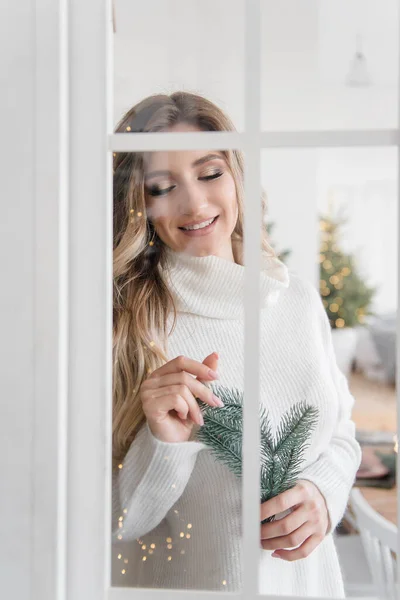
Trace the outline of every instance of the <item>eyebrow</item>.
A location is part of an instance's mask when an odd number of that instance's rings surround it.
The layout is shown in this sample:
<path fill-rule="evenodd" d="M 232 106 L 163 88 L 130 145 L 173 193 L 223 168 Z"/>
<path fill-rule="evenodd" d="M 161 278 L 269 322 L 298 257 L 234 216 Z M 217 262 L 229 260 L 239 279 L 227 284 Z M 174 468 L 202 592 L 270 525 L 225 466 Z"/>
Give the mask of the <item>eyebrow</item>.
<path fill-rule="evenodd" d="M 194 161 L 191 166 L 194 167 L 198 166 L 207 162 L 214 159 L 223 159 L 222 154 L 211 153 L 204 156 Z M 151 178 L 162 175 L 170 175 L 172 171 L 166 170 L 159 170 L 157 171 L 153 171 L 145 175 L 145 181 Z"/>

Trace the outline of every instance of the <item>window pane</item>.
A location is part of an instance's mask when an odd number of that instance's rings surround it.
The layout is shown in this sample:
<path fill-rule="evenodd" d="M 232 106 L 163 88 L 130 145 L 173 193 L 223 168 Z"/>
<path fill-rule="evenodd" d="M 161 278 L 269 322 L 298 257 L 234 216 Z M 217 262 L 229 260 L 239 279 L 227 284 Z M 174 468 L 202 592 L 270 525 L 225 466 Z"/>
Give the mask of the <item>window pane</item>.
<path fill-rule="evenodd" d="M 178 151 L 158 153 L 114 153 L 114 382 L 113 447 L 114 453 L 112 575 L 112 586 L 174 589 L 228 591 L 241 591 L 241 410 L 243 361 L 242 292 L 244 267 L 234 262 L 231 234 L 237 226 L 237 191 L 243 186 L 241 161 L 235 152 Z M 225 402 L 225 407 L 213 406 L 212 390 Z M 176 326 L 172 329 L 174 316 L 169 294 L 177 311 Z M 219 379 L 208 375 L 209 369 L 217 371 Z M 208 226 L 193 228 L 193 220 Z M 196 423 L 202 412 L 205 425 Z M 184 356 L 185 365 L 175 359 Z"/>
<path fill-rule="evenodd" d="M 261 0 L 262 22 L 262 108 L 261 118 L 263 130 L 334 130 L 395 128 L 398 124 L 398 25 L 399 21 L 397 0 L 385 0 L 379 3 L 374 0 L 335 1 L 327 0 L 284 0 L 280 3 L 273 0 Z"/>
<path fill-rule="evenodd" d="M 260 371 L 261 375 L 261 401 L 267 410 L 274 440 L 274 464 L 270 465 L 267 453 L 261 454 L 261 464 L 265 463 L 266 507 L 274 507 L 267 493 L 273 488 L 272 499 L 286 495 L 291 509 L 264 526 L 265 543 L 259 574 L 259 589 L 264 593 L 321 597 L 350 595 L 351 589 L 372 581 L 359 533 L 348 518 L 350 492 L 354 484 L 377 512 L 396 525 L 397 499 L 394 474 L 397 448 L 397 412 L 395 387 L 398 242 L 397 150 L 393 148 L 321 149 L 302 149 L 262 150 L 262 184 L 268 198 L 267 228 L 270 242 L 288 270 L 289 284 L 265 307 L 261 331 Z M 325 499 L 320 509 L 325 537 L 304 557 L 293 554 L 311 534 L 312 524 L 304 525 L 310 510 L 301 498 Z M 292 561 L 270 557 L 276 547 L 291 552 Z M 274 275 L 284 281 L 285 270 L 275 268 Z M 302 479 L 306 487 L 302 497 L 297 484 Z M 296 529 L 299 538 L 282 539 Z M 290 483 L 290 477 L 296 467 L 299 471 Z M 299 435 L 301 422 L 306 426 Z"/>
<path fill-rule="evenodd" d="M 116 123 L 129 107 L 148 95 L 167 94 L 182 90 L 202 94 L 223 108 L 235 124 L 237 131 L 244 129 L 244 0 L 151 0 L 144 2 L 128 0 L 115 0 L 115 15 L 116 31 L 114 35 L 114 122 Z"/>

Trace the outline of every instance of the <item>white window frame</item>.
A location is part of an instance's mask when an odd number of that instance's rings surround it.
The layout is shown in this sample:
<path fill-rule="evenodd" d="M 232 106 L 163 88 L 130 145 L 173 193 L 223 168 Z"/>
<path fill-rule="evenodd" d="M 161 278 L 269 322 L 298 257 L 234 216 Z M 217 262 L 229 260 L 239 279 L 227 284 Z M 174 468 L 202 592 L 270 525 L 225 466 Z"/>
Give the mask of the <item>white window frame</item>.
<path fill-rule="evenodd" d="M 110 0 L 36 0 L 37 91 L 36 95 L 37 181 L 36 255 L 40 260 L 36 277 L 36 337 L 42 341 L 35 367 L 36 389 L 35 421 L 34 453 L 38 463 L 53 453 L 56 457 L 47 473 L 34 470 L 33 477 L 38 503 L 33 515 L 33 596 L 46 600 L 118 600 L 180 598 L 195 600 L 208 600 L 216 592 L 111 587 L 111 427 L 112 299 L 112 151 L 241 148 L 245 154 L 245 259 L 246 263 L 244 364 L 243 505 L 243 588 L 241 593 L 223 593 L 223 598 L 258 598 L 259 540 L 259 433 L 258 412 L 259 382 L 259 244 L 261 209 L 258 199 L 261 191 L 260 162 L 262 148 L 379 147 L 399 147 L 399 128 L 387 130 L 260 132 L 260 0 L 246 0 L 245 40 L 245 132 L 113 135 L 112 86 L 112 12 Z M 50 319 L 55 323 L 55 335 L 42 338 Z M 58 176 L 49 183 L 47 165 L 49 160 Z M 53 227 L 49 227 L 49 210 L 54 217 Z M 397 367 L 400 373 L 400 353 L 398 344 Z M 49 158 L 47 148 L 55 148 L 55 153 Z M 41 501 L 48 511 L 38 509 Z"/>

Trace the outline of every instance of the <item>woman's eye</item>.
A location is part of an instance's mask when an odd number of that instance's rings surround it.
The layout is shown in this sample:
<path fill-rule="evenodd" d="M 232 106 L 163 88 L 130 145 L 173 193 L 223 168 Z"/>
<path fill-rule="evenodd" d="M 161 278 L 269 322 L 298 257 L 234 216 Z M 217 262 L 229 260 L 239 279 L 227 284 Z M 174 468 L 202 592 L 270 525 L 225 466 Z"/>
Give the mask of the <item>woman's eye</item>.
<path fill-rule="evenodd" d="M 153 186 L 147 189 L 148 193 L 153 196 L 160 196 L 165 195 L 170 191 L 172 190 L 174 186 L 173 186 L 166 188 L 160 188 L 156 186 Z"/>
<path fill-rule="evenodd" d="M 208 180 L 215 179 L 219 177 L 224 174 L 223 173 L 219 171 L 210 175 L 199 178 L 202 180 Z"/>
<path fill-rule="evenodd" d="M 167 188 L 161 188 L 155 185 L 148 188 L 147 187 L 147 192 L 152 196 L 163 196 L 173 190 L 175 186 L 171 186 Z M 198 178 L 201 180 L 212 180 L 217 178 L 223 175 L 223 172 L 218 171 L 214 173 L 206 176 L 200 177 Z"/>

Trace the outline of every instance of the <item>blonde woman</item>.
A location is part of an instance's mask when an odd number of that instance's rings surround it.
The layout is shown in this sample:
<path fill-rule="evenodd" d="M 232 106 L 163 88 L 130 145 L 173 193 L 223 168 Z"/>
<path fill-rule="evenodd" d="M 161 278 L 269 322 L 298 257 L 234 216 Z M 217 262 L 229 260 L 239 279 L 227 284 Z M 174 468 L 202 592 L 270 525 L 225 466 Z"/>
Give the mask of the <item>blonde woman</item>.
<path fill-rule="evenodd" d="M 116 153 L 114 157 L 114 330 L 113 413 L 113 586 L 127 586 L 241 591 L 241 481 L 213 457 L 209 449 L 195 437 L 203 422 L 197 398 L 213 408 L 222 405 L 207 383 L 243 389 L 243 157 L 239 151 L 160 151 L 149 153 Z M 297 486 L 260 505 L 260 542 L 259 593 L 344 598 L 343 579 L 332 534 L 342 517 L 361 458 L 351 414 L 354 399 L 335 361 L 329 321 L 315 286 L 290 272 L 271 249 L 264 230 L 262 242 L 260 396 L 275 427 L 291 405 L 304 399 L 318 407 L 319 415 Z M 222 110 L 200 95 L 180 92 L 148 97 L 128 111 L 117 126 L 116 132 L 234 131 L 234 126 Z M 277 514 L 275 521 L 261 525 L 262 520 Z"/>

